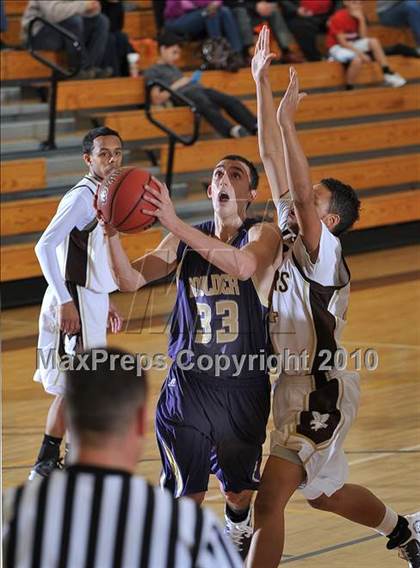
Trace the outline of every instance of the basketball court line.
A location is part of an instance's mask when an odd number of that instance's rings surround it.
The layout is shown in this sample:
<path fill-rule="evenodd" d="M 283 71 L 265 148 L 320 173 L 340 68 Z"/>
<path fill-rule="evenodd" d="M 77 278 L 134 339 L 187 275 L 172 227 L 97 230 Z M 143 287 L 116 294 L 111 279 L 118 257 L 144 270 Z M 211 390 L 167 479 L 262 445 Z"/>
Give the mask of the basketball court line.
<path fill-rule="evenodd" d="M 372 450 L 362 451 L 353 451 L 347 453 L 362 453 L 375 454 L 349 462 L 349 466 L 356 465 L 384 458 L 406 453 L 406 454 L 415 453 L 420 450 L 420 443 L 419 445 L 402 448 L 397 450 L 385 451 Z M 29 468 L 31 465 L 3 465 L 2 469 L 7 470 Z M 159 461 L 159 457 L 153 458 L 151 457 L 142 459 L 137 463 L 155 462 Z M 218 494 L 206 498 L 206 501 L 215 501 L 222 497 Z M 3 432 L 3 434 L 16 435 L 27 435 L 26 432 Z M 268 457 L 269 454 L 263 454 L 263 457 Z M 40 430 L 37 434 L 41 432 Z"/>
<path fill-rule="evenodd" d="M 343 548 L 351 546 L 372 540 L 382 537 L 379 533 L 367 536 L 333 545 L 309 552 L 302 554 L 294 556 L 293 555 L 289 558 L 282 560 L 281 564 L 302 560 L 313 557 Z"/>
<path fill-rule="evenodd" d="M 395 453 L 391 452 L 386 452 L 362 458 L 349 462 L 349 466 L 358 465 L 364 463 L 381 459 L 395 455 Z M 398 453 L 410 452 L 414 450 L 418 450 L 420 448 L 420 444 L 418 445 L 409 447 L 401 448 Z"/>

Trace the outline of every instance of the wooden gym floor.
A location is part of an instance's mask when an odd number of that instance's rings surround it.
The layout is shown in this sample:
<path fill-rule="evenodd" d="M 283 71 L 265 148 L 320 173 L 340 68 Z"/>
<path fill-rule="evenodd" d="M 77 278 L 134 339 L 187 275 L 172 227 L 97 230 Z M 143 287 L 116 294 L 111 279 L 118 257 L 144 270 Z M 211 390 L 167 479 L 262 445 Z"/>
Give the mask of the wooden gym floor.
<path fill-rule="evenodd" d="M 397 511 L 405 514 L 420 510 L 419 466 L 420 446 L 419 320 L 420 316 L 420 288 L 417 281 L 420 271 L 420 247 L 411 246 L 349 257 L 353 285 L 350 306 L 343 344 L 347 351 L 375 349 L 379 356 L 379 368 L 374 372 L 362 371 L 362 399 L 359 415 L 345 445 L 350 465 L 350 482 L 366 485 Z M 50 400 L 41 387 L 31 380 L 35 365 L 38 306 L 5 311 L 2 315 L 3 365 L 3 488 L 23 482 L 37 453 Z M 326 564 L 335 568 L 391 568 L 405 565 L 395 552 L 388 552 L 382 539 L 370 530 L 329 514 L 311 509 L 299 494 L 290 503 L 286 513 L 287 531 L 284 562 L 298 567 L 324 568 Z M 165 322 L 173 299 L 173 290 L 155 289 L 143 290 L 135 296 L 124 294 L 114 295 L 114 300 L 130 323 L 126 332 L 110 338 L 110 343 L 137 352 L 166 352 Z M 136 470 L 155 484 L 158 480 L 160 463 L 153 432 L 154 406 L 165 372 L 152 371 L 150 375 L 151 391 L 149 416 L 150 430 L 143 458 Z M 213 478 L 206 502 L 222 516 L 222 500 Z M 154 306 L 153 317 L 146 317 L 142 330 L 141 317 L 147 302 Z"/>

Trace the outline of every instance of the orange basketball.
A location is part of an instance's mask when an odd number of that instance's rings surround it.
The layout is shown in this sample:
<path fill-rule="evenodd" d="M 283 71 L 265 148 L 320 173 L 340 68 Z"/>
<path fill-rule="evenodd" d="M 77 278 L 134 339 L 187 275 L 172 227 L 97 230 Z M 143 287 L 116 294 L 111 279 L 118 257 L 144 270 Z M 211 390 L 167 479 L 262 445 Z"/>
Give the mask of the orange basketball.
<path fill-rule="evenodd" d="M 142 231 L 150 226 L 156 221 L 156 217 L 148 215 L 143 213 L 141 209 L 156 210 L 154 205 L 143 199 L 146 183 L 159 191 L 159 188 L 152 179 L 150 173 L 144 170 L 132 167 L 128 167 L 115 170 L 99 185 L 95 199 L 95 205 L 100 217 L 106 222 L 119 231 L 125 233 L 134 233 Z"/>

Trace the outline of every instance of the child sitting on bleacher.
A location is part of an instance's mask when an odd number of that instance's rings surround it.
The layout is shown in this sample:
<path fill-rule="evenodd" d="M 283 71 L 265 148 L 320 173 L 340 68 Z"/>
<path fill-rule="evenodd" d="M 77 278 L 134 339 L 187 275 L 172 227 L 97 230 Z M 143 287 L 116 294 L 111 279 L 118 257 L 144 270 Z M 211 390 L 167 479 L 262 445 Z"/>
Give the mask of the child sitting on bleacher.
<path fill-rule="evenodd" d="M 371 57 L 380 64 L 384 75 L 384 81 L 386 85 L 394 87 L 401 87 L 407 82 L 404 78 L 390 69 L 387 59 L 380 42 L 377 38 L 368 37 L 366 20 L 363 10 L 362 2 L 358 0 L 343 0 L 344 8 L 334 13 L 328 23 L 327 45 L 330 58 L 347 65 L 346 76 L 346 90 L 353 89 L 356 78 L 360 71 L 363 64 L 372 61 Z"/>
<path fill-rule="evenodd" d="M 227 138 L 231 137 L 235 138 L 257 134 L 257 119 L 245 105 L 238 99 L 223 92 L 205 87 L 199 83 L 197 74 L 190 77 L 184 76 L 181 70 L 174 64 L 180 59 L 182 39 L 170 32 L 166 32 L 160 35 L 158 39 L 160 56 L 157 63 L 144 71 L 144 77 L 145 81 L 159 80 L 162 84 L 181 94 L 190 100 L 201 114 L 221 136 Z M 151 90 L 151 100 L 153 105 L 163 105 L 170 101 L 176 105 L 180 105 L 176 99 L 171 100 L 171 94 L 158 86 L 153 86 Z M 222 114 L 223 110 L 239 124 L 234 124 Z"/>

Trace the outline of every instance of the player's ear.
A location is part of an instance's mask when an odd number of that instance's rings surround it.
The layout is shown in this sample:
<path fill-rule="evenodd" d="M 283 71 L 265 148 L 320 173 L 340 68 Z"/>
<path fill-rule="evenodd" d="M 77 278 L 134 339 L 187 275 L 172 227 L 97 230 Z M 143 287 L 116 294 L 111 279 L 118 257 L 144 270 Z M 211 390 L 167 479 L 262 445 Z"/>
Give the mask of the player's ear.
<path fill-rule="evenodd" d="M 249 203 L 250 203 L 255 200 L 255 199 L 257 195 L 257 191 L 254 189 L 250 189 L 249 195 L 250 195 L 249 199 Z"/>
<path fill-rule="evenodd" d="M 83 155 L 83 159 L 87 166 L 90 166 L 91 162 L 91 155 L 88 153 L 84 153 Z"/>
<path fill-rule="evenodd" d="M 328 213 L 322 220 L 329 230 L 330 231 L 332 232 L 335 227 L 340 223 L 340 215 L 336 213 Z"/>
<path fill-rule="evenodd" d="M 207 196 L 210 200 L 212 196 L 212 188 L 211 184 L 210 184 L 207 189 Z"/>

